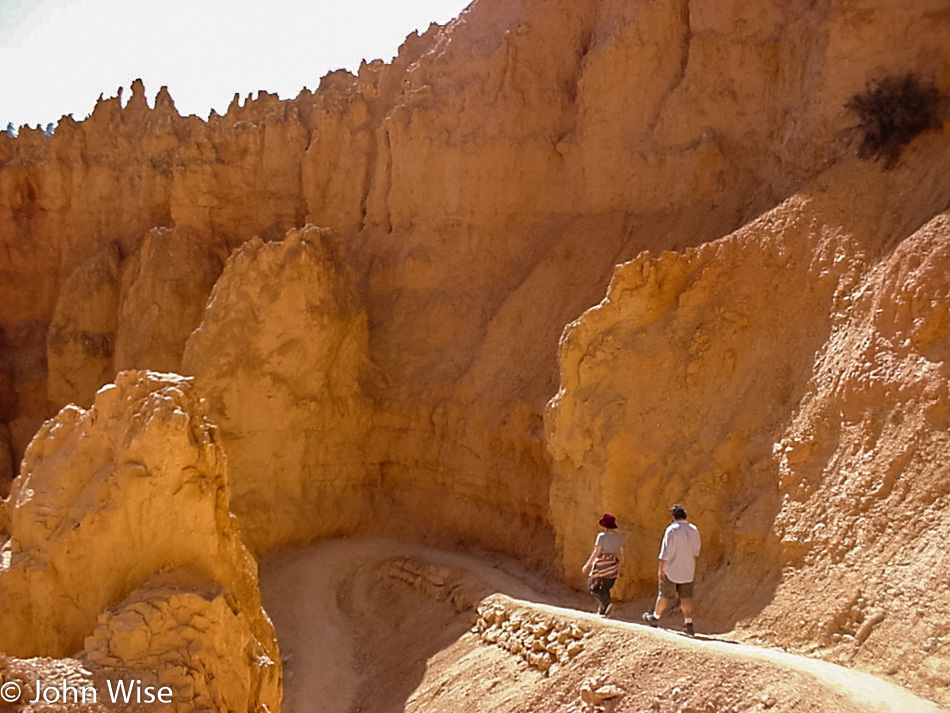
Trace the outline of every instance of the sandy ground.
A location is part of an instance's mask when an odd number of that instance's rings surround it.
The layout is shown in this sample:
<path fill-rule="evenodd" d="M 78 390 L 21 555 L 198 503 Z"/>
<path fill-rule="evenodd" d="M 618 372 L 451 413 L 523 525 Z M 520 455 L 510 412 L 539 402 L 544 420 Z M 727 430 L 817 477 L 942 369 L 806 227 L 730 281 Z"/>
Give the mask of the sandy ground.
<path fill-rule="evenodd" d="M 674 629 L 654 629 L 632 622 L 642 607 L 626 604 L 611 620 L 589 614 L 592 602 L 584 595 L 531 579 L 516 563 L 491 557 L 440 551 L 390 540 L 344 539 L 270 557 L 260 568 L 264 603 L 276 626 L 285 665 L 284 713 L 387 713 L 414 711 L 469 713 L 504 711 L 615 711 L 639 711 L 724 713 L 735 711 L 867 711 L 921 713 L 944 710 L 884 680 L 843 667 L 774 650 L 742 645 L 722 635 L 687 638 Z M 513 620 L 547 623 L 546 629 L 578 631 L 584 652 L 545 671 L 531 665 L 524 655 L 488 641 L 477 630 L 488 626 L 478 613 L 494 607 Z M 596 691 L 612 688 L 620 697 L 598 701 Z"/>

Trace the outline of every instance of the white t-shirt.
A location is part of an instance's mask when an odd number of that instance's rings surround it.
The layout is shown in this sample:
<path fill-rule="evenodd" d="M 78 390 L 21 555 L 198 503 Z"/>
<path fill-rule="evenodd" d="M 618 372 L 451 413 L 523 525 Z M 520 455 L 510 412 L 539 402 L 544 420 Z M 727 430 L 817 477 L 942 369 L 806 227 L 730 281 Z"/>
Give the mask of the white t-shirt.
<path fill-rule="evenodd" d="M 694 525 L 684 520 L 676 520 L 665 531 L 658 559 L 666 561 L 665 575 L 673 583 L 688 583 L 693 581 L 695 570 L 695 558 L 699 555 L 701 546 L 699 531 Z"/>

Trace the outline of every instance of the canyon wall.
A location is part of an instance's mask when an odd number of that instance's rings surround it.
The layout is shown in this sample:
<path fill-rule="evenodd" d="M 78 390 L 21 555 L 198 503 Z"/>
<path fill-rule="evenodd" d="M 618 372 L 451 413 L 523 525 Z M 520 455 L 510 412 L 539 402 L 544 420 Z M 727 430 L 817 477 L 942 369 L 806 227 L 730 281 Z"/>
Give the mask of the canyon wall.
<path fill-rule="evenodd" d="M 638 0 L 476 0 L 455 22 L 409 37 L 392 63 L 365 63 L 356 74 L 337 71 L 289 102 L 263 92 L 208 119 L 179 116 L 164 88 L 150 107 L 139 81 L 128 98 L 103 99 L 85 121 L 63 118 L 52 137 L 28 129 L 0 141 L 0 488 L 5 488 L 35 433 L 64 404 L 87 407 L 119 370 L 148 368 L 194 375 L 228 454 L 232 505 L 255 552 L 331 535 L 367 532 L 505 552 L 574 581 L 600 511 L 615 510 L 624 524 L 634 568 L 620 593 L 645 596 L 666 507 L 683 498 L 706 536 L 707 616 L 869 666 L 895 619 L 878 618 L 892 581 L 912 582 L 906 549 L 925 521 L 947 534 L 946 476 L 941 470 L 946 286 L 940 280 L 947 135 L 936 131 L 921 139 L 895 173 L 853 159 L 856 121 L 842 106 L 870 80 L 913 71 L 950 93 L 949 18 L 942 0 L 919 3 Z M 920 645 L 911 684 L 935 690 L 946 668 L 947 634 L 936 623 L 948 600 L 939 589 L 940 605 L 922 615 L 894 655 Z M 888 526 L 884 511 L 905 497 L 929 518 Z M 806 610 L 814 625 L 778 626 L 783 611 Z M 865 503 L 841 519 L 827 507 L 839 498 Z M 873 582 L 856 595 L 846 570 Z M 920 562 L 940 568 L 939 552 L 924 549 Z M 753 590 L 736 606 L 736 577 Z M 835 578 L 833 588 L 805 586 L 820 577 Z"/>
<path fill-rule="evenodd" d="M 600 300 L 614 265 L 642 252 L 699 246 L 734 230 L 850 151 L 844 102 L 870 78 L 911 70 L 948 84 L 940 2 L 906 11 L 901 5 L 720 3 L 700 8 L 683 1 L 547 3 L 478 0 L 454 22 L 408 38 L 393 63 L 365 63 L 355 76 L 341 71 L 324 77 L 319 90 L 285 102 L 263 92 L 206 121 L 178 115 L 164 88 L 150 107 L 138 81 L 124 107 L 121 97 L 102 100 L 86 121 L 63 120 L 52 137 L 26 129 L 16 138 L 0 137 L 0 236 L 8 256 L 0 311 L 4 436 L 15 464 L 42 420 L 68 401 L 87 405 L 96 387 L 122 368 L 182 371 L 181 355 L 228 254 L 253 236 L 273 241 L 309 222 L 338 232 L 368 321 L 375 421 L 363 449 L 379 487 L 377 527 L 413 530 L 509 549 L 511 537 L 531 537 L 538 563 L 554 557 L 547 522 L 550 475 L 541 428 L 544 405 L 557 388 L 556 347 L 562 326 Z M 266 487 L 267 470 L 257 469 L 259 482 L 236 486 L 236 495 Z M 890 31 L 913 41 L 886 43 Z M 185 262 L 188 272 L 167 280 Z"/>
<path fill-rule="evenodd" d="M 889 673 L 939 699 L 945 697 L 950 652 L 946 640 L 949 558 L 939 544 L 947 535 L 950 474 L 947 467 L 950 345 L 949 294 L 945 278 L 950 221 L 950 185 L 943 175 L 950 153 L 946 136 L 919 141 L 892 173 L 856 160 L 841 162 L 772 210 L 727 237 L 684 253 L 644 254 L 616 269 L 606 297 L 565 330 L 560 349 L 561 387 L 547 411 L 548 444 L 555 461 L 550 510 L 568 580 L 582 586 L 581 566 L 589 554 L 592 522 L 607 507 L 617 515 L 634 558 L 618 590 L 632 597 L 655 586 L 657 553 L 671 503 L 682 501 L 704 537 L 699 572 L 701 606 L 767 642 L 798 646 L 812 654 Z"/>

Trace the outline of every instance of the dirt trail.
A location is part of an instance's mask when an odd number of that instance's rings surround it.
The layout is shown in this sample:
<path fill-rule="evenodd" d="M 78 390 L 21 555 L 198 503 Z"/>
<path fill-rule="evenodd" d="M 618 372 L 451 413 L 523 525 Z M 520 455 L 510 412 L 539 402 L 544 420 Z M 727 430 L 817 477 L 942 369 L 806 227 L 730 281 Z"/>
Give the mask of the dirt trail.
<path fill-rule="evenodd" d="M 263 601 L 275 624 L 285 662 L 284 712 L 385 713 L 412 711 L 467 713 L 506 711 L 601 711 L 589 690 L 611 685 L 624 693 L 614 711 L 863 711 L 926 713 L 945 710 L 879 678 L 825 662 L 709 637 L 690 639 L 675 632 L 617 620 L 606 620 L 577 609 L 591 606 L 585 596 L 549 585 L 533 587 L 511 561 L 446 552 L 389 540 L 344 539 L 272 557 L 261 565 Z M 544 631 L 576 632 L 582 652 L 546 668 L 532 665 L 532 645 L 496 642 L 491 635 L 520 620 L 526 628 L 545 622 Z M 502 612 L 494 625 L 486 611 Z"/>

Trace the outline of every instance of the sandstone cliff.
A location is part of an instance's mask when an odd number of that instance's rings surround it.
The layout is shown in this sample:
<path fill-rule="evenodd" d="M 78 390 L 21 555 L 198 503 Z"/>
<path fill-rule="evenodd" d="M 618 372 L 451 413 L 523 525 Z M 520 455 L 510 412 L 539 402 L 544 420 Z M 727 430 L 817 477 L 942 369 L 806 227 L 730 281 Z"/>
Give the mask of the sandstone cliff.
<path fill-rule="evenodd" d="M 0 286 L 0 488 L 6 450 L 17 463 L 43 420 L 68 400 L 83 404 L 122 367 L 190 372 L 210 405 L 232 464 L 235 507 L 258 551 L 326 535 L 368 531 L 501 550 L 574 581 L 599 510 L 614 509 L 626 525 L 636 574 L 622 586 L 625 596 L 645 596 L 664 508 L 683 498 L 706 534 L 706 615 L 713 621 L 873 668 L 915 649 L 906 681 L 938 696 L 947 671 L 946 589 L 926 590 L 938 603 L 912 620 L 887 614 L 947 563 L 933 543 L 947 535 L 945 392 L 946 286 L 941 278 L 947 136 L 935 131 L 918 141 L 895 174 L 853 159 L 852 119 L 842 106 L 871 79 L 914 71 L 950 92 L 949 20 L 944 2 L 758 2 L 477 0 L 456 21 L 407 40 L 396 59 L 326 76 L 318 89 L 286 102 L 262 93 L 208 120 L 179 116 L 164 89 L 150 108 L 139 82 L 128 101 L 104 99 L 84 122 L 63 119 L 51 139 L 30 130 L 0 141 L 0 237 L 6 278 Z M 753 583 L 753 593 L 736 605 L 736 579 Z M 782 615 L 801 611 L 795 629 Z"/>
<path fill-rule="evenodd" d="M 0 555 L 0 595 L 5 603 L 0 615 L 0 650 L 15 657 L 76 656 L 101 675 L 137 673 L 140 678 L 173 689 L 175 709 L 209 708 L 255 710 L 264 705 L 275 711 L 280 702 L 280 665 L 274 629 L 261 607 L 256 564 L 241 542 L 236 521 L 229 511 L 225 456 L 189 381 L 177 376 L 143 372 L 122 372 L 115 383 L 100 390 L 90 410 L 69 406 L 44 425 L 29 447 L 7 504 L 10 536 Z"/>
<path fill-rule="evenodd" d="M 250 241 L 233 253 L 213 291 L 203 321 L 188 340 L 182 369 L 195 376 L 196 387 L 209 402 L 211 418 L 220 426 L 221 441 L 228 454 L 234 511 L 242 521 L 242 537 L 257 550 L 354 532 L 367 512 L 373 479 L 365 450 L 371 414 L 369 397 L 364 390 L 370 376 L 366 315 L 357 297 L 338 236 L 310 227 L 289 233 L 282 242 Z"/>
<path fill-rule="evenodd" d="M 768 640 L 799 645 L 840 661 L 860 661 L 937 693 L 947 683 L 946 654 L 939 645 L 948 614 L 947 555 L 942 551 L 950 477 L 946 464 L 948 391 L 947 251 L 950 186 L 943 175 L 950 147 L 944 138 L 918 144 L 900 168 L 888 174 L 856 160 L 841 163 L 771 211 L 728 237 L 682 254 L 643 255 L 617 268 L 605 299 L 566 329 L 561 348 L 562 386 L 548 410 L 549 445 L 556 462 L 550 509 L 568 577 L 580 584 L 580 568 L 589 553 L 590 524 L 607 504 L 618 514 L 638 556 L 622 589 L 632 595 L 654 583 L 659 536 L 667 522 L 667 504 L 682 500 L 704 536 L 703 574 L 704 602 Z M 927 591 L 927 607 L 919 607 L 917 590 Z"/>

